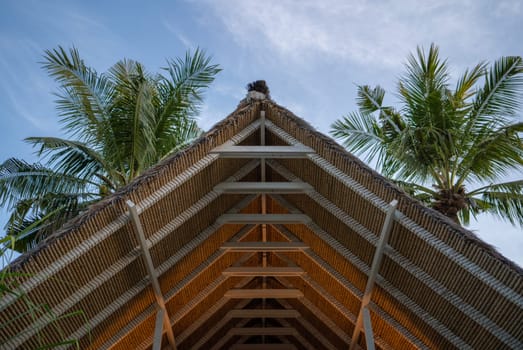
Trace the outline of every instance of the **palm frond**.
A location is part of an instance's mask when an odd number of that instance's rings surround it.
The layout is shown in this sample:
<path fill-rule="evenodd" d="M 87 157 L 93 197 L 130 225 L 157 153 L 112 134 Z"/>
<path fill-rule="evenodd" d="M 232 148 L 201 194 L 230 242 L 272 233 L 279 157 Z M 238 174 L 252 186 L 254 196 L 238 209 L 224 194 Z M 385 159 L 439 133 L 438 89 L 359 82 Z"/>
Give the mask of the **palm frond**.
<path fill-rule="evenodd" d="M 372 113 L 381 110 L 383 107 L 383 101 L 385 94 L 385 90 L 379 86 L 377 86 L 373 89 L 367 85 L 358 86 L 356 102 L 360 110 L 364 113 Z"/>
<path fill-rule="evenodd" d="M 430 205 L 437 192 L 430 188 L 417 184 L 413 182 L 409 182 L 405 181 L 392 179 L 392 181 L 400 187 L 407 193 L 411 196 L 417 199 L 426 205 Z"/>
<path fill-rule="evenodd" d="M 116 162 L 122 164 L 128 174 L 129 180 L 154 163 L 157 159 L 155 146 L 156 142 L 155 131 L 158 123 L 156 114 L 159 104 L 158 92 L 155 86 L 156 82 L 140 63 L 130 60 L 123 60 L 111 67 L 110 73 L 115 83 L 117 92 L 113 105 L 111 125 L 117 140 L 117 150 L 108 149 L 106 153 L 121 156 Z"/>
<path fill-rule="evenodd" d="M 385 155 L 381 128 L 372 114 L 360 112 L 354 112 L 345 116 L 331 125 L 331 135 L 336 138 L 340 139 L 343 145 L 352 153 L 359 156 L 363 156 L 368 161 L 374 160 L 381 164 Z"/>
<path fill-rule="evenodd" d="M 203 131 L 198 125 L 196 121 L 191 119 L 186 121 L 181 125 L 178 126 L 176 130 L 172 133 L 171 138 L 167 140 L 162 140 L 162 142 L 158 143 L 157 147 L 160 151 L 160 153 L 164 155 L 163 158 L 180 150 L 186 147 L 197 138 L 202 135 Z"/>
<path fill-rule="evenodd" d="M 184 59 L 180 58 L 167 60 L 167 66 L 163 69 L 167 71 L 169 78 L 162 77 L 164 85 L 164 89 L 167 93 L 160 120 L 164 120 L 170 116 L 177 116 L 192 117 L 196 115 L 203 99 L 203 92 L 214 80 L 216 76 L 222 69 L 216 64 L 211 64 L 211 57 L 207 56 L 205 52 L 198 48 L 192 55 L 190 51 L 187 51 Z"/>
<path fill-rule="evenodd" d="M 470 192 L 469 194 L 473 199 L 477 211 L 491 213 L 504 220 L 509 222 L 514 225 L 518 225 L 523 228 L 523 180 L 519 180 L 509 182 L 494 184 L 482 187 Z"/>
<path fill-rule="evenodd" d="M 204 51 L 198 48 L 197 48 L 193 54 L 189 51 L 187 51 L 184 59 L 179 58 L 168 60 L 168 66 L 164 69 L 169 73 L 170 81 L 176 89 L 186 95 L 191 94 L 195 96 L 200 96 L 204 89 L 206 88 L 214 81 L 215 77 L 221 70 L 217 64 L 211 64 L 211 57 L 206 55 Z"/>
<path fill-rule="evenodd" d="M 36 147 L 40 147 L 37 151 L 37 156 L 48 158 L 48 166 L 53 167 L 53 171 L 64 174 L 68 174 L 85 180 L 92 179 L 94 176 L 106 174 L 107 169 L 111 169 L 111 165 L 107 164 L 103 156 L 82 142 L 53 137 L 29 137 L 24 140 Z M 116 185 L 110 181 L 107 185 L 114 189 Z"/>
<path fill-rule="evenodd" d="M 107 131 L 103 126 L 106 122 L 114 88 L 110 81 L 102 75 L 98 75 L 94 70 L 86 66 L 81 58 L 77 49 L 71 48 L 68 53 L 61 47 L 45 51 L 43 67 L 61 86 L 61 91 L 58 95 L 57 106 L 61 116 L 62 127 L 72 136 L 76 136 L 91 142 L 104 138 L 99 134 Z"/>
<path fill-rule="evenodd" d="M 399 87 L 400 96 L 406 105 L 410 110 L 419 112 L 412 115 L 414 122 L 422 122 L 428 116 L 439 106 L 434 103 L 438 101 L 438 97 L 447 87 L 449 78 L 448 73 L 448 69 L 446 61 L 440 61 L 439 56 L 439 49 L 432 43 L 427 56 L 424 52 L 422 48 L 418 47 L 417 52 L 417 56 L 410 55 L 405 66 L 407 73 L 400 78 Z M 430 98 L 433 101 L 433 106 L 427 104 Z M 421 118 L 421 120 L 417 121 L 416 118 Z"/>
<path fill-rule="evenodd" d="M 494 181 L 507 175 L 509 171 L 523 167 L 523 141 L 520 136 L 523 131 L 523 122 L 521 122 L 502 127 L 496 130 L 488 129 L 484 130 L 480 133 L 476 134 L 475 143 L 470 145 L 467 151 L 463 156 L 458 173 L 459 177 L 457 181 L 458 185 L 464 183 L 467 179 L 480 182 L 487 181 Z"/>
<path fill-rule="evenodd" d="M 383 106 L 383 101 L 385 92 L 379 85 L 373 89 L 366 85 L 364 86 L 358 86 L 357 99 L 357 103 L 361 112 L 365 114 L 369 114 L 378 111 L 382 129 L 386 138 L 393 139 L 398 136 L 405 127 L 405 123 L 402 119 L 400 114 L 393 108 L 389 106 Z"/>
<path fill-rule="evenodd" d="M 484 85 L 476 94 L 468 123 L 467 130 L 474 133 L 480 132 L 488 128 L 496 128 L 507 123 L 507 117 L 515 117 L 521 108 L 521 94 L 523 91 L 523 62 L 522 57 L 510 56 L 501 58 L 494 63 L 489 71 L 485 73 L 485 81 Z"/>
<path fill-rule="evenodd" d="M 477 93 L 474 89 L 479 79 L 485 74 L 487 66 L 487 62 L 482 62 L 473 67 L 470 71 L 466 69 L 462 76 L 458 79 L 454 93 L 454 100 L 460 104 L 460 106 L 455 106 L 462 108 L 462 103 L 472 97 Z"/>
<path fill-rule="evenodd" d="M 77 177 L 56 172 L 39 164 L 30 164 L 22 160 L 14 158 L 10 158 L 0 165 L 0 205 L 12 208 L 18 201 L 22 201 L 39 195 L 43 195 L 49 193 L 69 193 L 69 194 L 86 192 L 85 189 L 90 188 L 91 184 L 85 180 L 78 179 Z"/>

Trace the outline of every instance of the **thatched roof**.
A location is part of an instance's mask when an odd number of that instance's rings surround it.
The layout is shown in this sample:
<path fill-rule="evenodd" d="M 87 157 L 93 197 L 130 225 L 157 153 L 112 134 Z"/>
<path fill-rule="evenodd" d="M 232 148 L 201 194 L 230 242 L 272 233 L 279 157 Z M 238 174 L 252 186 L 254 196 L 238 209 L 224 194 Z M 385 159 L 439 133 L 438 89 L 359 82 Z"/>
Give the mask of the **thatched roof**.
<path fill-rule="evenodd" d="M 241 102 L 239 107 L 189 148 L 163 161 L 125 188 L 93 207 L 31 252 L 20 257 L 11 267 L 26 274 L 19 288 L 33 303 L 46 303 L 55 316 L 82 309 L 83 315 L 66 318 L 43 328 L 39 333 L 31 330 L 44 321 L 26 314 L 27 306 L 22 299 L 6 297 L 0 304 L 0 319 L 14 319 L 12 326 L 0 332 L 0 348 L 36 348 L 39 338 L 52 342 L 73 337 L 80 340 L 82 348 L 140 349 L 152 348 L 158 307 L 127 201 L 135 203 L 178 349 L 212 349 L 253 348 L 264 341 L 263 348 L 286 348 L 343 349 L 349 346 L 389 204 L 398 201 L 391 230 L 368 307 L 377 349 L 439 348 L 444 349 L 486 349 L 523 348 L 523 271 L 468 231 L 415 200 L 286 109 L 255 94 Z M 250 146 L 263 143 L 268 147 L 262 158 L 249 157 L 251 148 L 243 149 L 243 156 L 227 154 L 233 145 Z M 365 348 L 363 336 L 358 344 Z"/>

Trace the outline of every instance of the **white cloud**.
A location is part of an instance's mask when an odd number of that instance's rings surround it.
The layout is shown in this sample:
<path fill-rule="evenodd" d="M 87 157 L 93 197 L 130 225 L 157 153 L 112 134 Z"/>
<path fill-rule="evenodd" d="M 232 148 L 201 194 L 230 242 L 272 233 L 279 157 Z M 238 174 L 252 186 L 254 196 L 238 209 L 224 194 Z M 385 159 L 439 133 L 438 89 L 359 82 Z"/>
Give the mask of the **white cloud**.
<path fill-rule="evenodd" d="M 275 1 L 249 2 L 237 0 L 235 1 L 209 1 L 208 4 L 222 21 L 225 26 L 238 44 L 244 47 L 263 48 L 270 50 L 281 56 L 290 57 L 296 62 L 300 62 L 312 56 L 327 56 L 336 59 L 347 60 L 356 64 L 398 66 L 409 51 L 413 50 L 417 44 L 428 44 L 439 39 L 463 39 L 469 43 L 480 39 L 485 29 L 480 26 L 475 7 L 467 2 L 457 4 L 449 0 L 422 2 L 407 0 L 390 2 L 332 1 Z"/>

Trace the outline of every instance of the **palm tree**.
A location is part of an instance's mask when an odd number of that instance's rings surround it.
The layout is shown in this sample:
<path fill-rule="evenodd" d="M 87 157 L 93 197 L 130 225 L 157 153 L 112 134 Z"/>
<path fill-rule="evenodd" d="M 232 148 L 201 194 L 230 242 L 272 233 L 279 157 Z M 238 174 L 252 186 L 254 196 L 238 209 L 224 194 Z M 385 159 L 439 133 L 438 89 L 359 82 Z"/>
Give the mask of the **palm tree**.
<path fill-rule="evenodd" d="M 140 62 L 125 59 L 116 63 L 107 73 L 100 74 L 86 65 L 75 48 L 66 51 L 61 47 L 45 51 L 43 67 L 59 84 L 60 88 L 56 101 L 61 123 L 68 138 L 48 137 L 30 137 L 25 140 L 37 148 L 37 154 L 45 163 L 30 164 L 22 160 L 11 158 L 0 165 L 0 206 L 6 206 L 11 213 L 6 229 L 8 234 L 17 237 L 16 249 L 23 250 L 35 244 L 91 204 L 125 185 L 163 158 L 176 151 L 201 134 L 194 118 L 201 107 L 204 90 L 212 83 L 220 68 L 212 63 L 203 51 L 197 49 L 193 54 L 187 52 L 185 57 L 167 61 L 166 75 L 148 73 Z"/>
<path fill-rule="evenodd" d="M 452 90 L 447 62 L 440 60 L 437 47 L 432 45 L 427 54 L 419 47 L 416 55 L 410 55 L 406 67 L 406 73 L 400 77 L 398 87 L 399 109 L 383 104 L 385 92 L 381 87 L 359 86 L 357 102 L 359 110 L 351 113 L 332 124 L 331 134 L 340 139 L 348 150 L 376 162 L 378 170 L 395 181 L 409 193 L 455 221 L 468 224 L 471 217 L 483 212 L 490 213 L 513 224 L 523 225 L 523 180 L 506 181 L 509 175 L 523 168 L 523 144 L 522 139 L 523 123 L 516 118 L 521 107 L 523 86 L 523 62 L 521 57 L 502 57 L 489 67 L 486 63 L 480 63 L 460 76 Z"/>

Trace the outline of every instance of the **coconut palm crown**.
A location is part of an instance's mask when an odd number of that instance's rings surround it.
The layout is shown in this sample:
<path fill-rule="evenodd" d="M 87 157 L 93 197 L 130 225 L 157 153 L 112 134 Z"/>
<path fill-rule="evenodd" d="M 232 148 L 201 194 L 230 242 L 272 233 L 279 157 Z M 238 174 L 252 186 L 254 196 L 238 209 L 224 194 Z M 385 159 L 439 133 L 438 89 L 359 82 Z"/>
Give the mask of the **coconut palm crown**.
<path fill-rule="evenodd" d="M 100 74 L 86 65 L 75 48 L 68 50 L 59 47 L 45 52 L 43 67 L 60 86 L 56 101 L 62 127 L 68 138 L 50 137 L 30 137 L 25 140 L 34 146 L 43 163 L 31 164 L 20 159 L 10 158 L 0 165 L 0 204 L 11 212 L 6 228 L 7 234 L 17 237 L 16 246 L 18 250 L 25 250 L 47 236 L 88 206 L 125 185 L 163 158 L 181 148 L 201 133 L 194 118 L 198 113 L 202 103 L 203 94 L 220 70 L 203 51 L 198 49 L 193 53 L 187 52 L 185 57 L 168 60 L 165 75 L 148 73 L 141 63 L 126 59 L 119 61 L 105 73 Z"/>
<path fill-rule="evenodd" d="M 468 224 L 471 216 L 475 217 L 482 212 L 490 213 L 515 225 L 523 226 L 523 181 L 520 176 L 523 166 L 523 144 L 522 140 L 523 124 L 518 116 L 523 98 L 523 62 L 521 57 L 502 57 L 491 65 L 483 62 L 466 71 L 452 85 L 447 61 L 440 59 L 437 48 L 433 43 L 427 53 L 419 47 L 416 55 L 410 55 L 406 64 L 406 72 L 399 78 L 397 95 L 399 99 L 399 107 L 384 106 L 385 91 L 380 87 L 359 86 L 357 98 L 358 110 L 343 117 L 332 124 L 331 134 L 342 141 L 349 151 L 375 162 L 379 171 L 393 180 L 411 194 L 458 223 Z"/>

